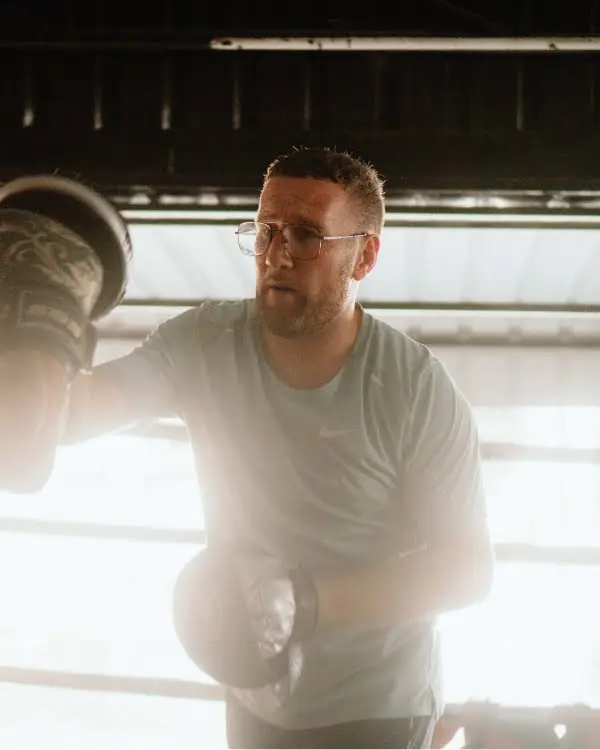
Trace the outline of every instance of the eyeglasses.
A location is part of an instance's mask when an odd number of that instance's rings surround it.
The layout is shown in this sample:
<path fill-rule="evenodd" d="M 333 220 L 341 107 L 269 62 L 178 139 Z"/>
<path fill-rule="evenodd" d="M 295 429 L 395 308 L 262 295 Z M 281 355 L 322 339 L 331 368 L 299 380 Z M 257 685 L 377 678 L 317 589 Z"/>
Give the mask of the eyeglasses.
<path fill-rule="evenodd" d="M 299 260 L 312 260 L 319 256 L 323 241 L 364 237 L 370 236 L 371 233 L 366 232 L 342 235 L 326 236 L 321 235 L 316 229 L 307 226 L 286 224 L 279 229 L 263 222 L 251 221 L 241 223 L 236 232 L 239 248 L 243 254 L 254 257 L 264 255 L 267 251 L 275 233 L 281 233 L 285 249 L 292 258 Z"/>

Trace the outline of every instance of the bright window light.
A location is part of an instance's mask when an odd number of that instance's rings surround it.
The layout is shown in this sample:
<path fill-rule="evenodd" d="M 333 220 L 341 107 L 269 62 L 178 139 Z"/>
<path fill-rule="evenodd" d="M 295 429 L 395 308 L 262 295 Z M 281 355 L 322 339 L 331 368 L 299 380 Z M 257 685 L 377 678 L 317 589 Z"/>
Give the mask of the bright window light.
<path fill-rule="evenodd" d="M 176 638 L 172 623 L 172 593 L 178 573 L 201 547 L 194 545 L 99 539 L 81 539 L 2 533 L 0 537 L 0 569 L 18 571 L 15 575 L 3 575 L 0 584 L 0 597 L 3 603 L 0 625 L 0 664 L 9 666 L 140 677 L 160 677 L 210 682 L 187 658 Z"/>
<path fill-rule="evenodd" d="M 0 517 L 23 518 L 38 518 L 46 520 L 89 522 L 170 528 L 203 529 L 204 525 L 200 491 L 196 477 L 191 448 L 187 442 L 120 434 L 97 439 L 77 445 L 61 447 L 58 451 L 56 465 L 52 478 L 42 492 L 28 496 L 0 493 Z"/>
<path fill-rule="evenodd" d="M 495 542 L 578 547 L 600 547 L 600 466 L 588 464 L 560 464 L 548 462 L 489 461 L 484 463 L 484 476 L 491 524 Z"/>
<path fill-rule="evenodd" d="M 600 590 L 600 567 L 575 567 L 512 563 L 499 565 L 493 592 L 483 605 L 444 616 L 441 621 L 448 701 L 460 703 L 469 700 L 491 700 L 505 705 L 544 706 L 582 702 L 600 706 L 600 598 L 594 594 Z"/>
<path fill-rule="evenodd" d="M 522 406 L 516 407 L 508 405 L 502 408 L 477 406 L 474 410 L 482 441 L 493 442 L 507 442 L 531 446 L 538 446 L 594 449 L 600 447 L 600 408 L 586 405 L 574 406 Z"/>

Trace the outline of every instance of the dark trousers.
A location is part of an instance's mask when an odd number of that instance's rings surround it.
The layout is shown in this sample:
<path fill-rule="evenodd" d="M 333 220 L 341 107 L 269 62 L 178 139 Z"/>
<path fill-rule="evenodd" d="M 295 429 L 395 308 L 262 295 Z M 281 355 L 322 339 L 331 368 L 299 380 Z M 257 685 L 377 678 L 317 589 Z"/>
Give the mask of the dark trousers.
<path fill-rule="evenodd" d="M 251 714 L 234 699 L 230 695 L 227 700 L 226 720 L 228 748 L 241 750 L 279 748 L 347 748 L 429 748 L 436 722 L 433 717 L 425 716 L 397 719 L 384 719 L 364 720 L 309 729 L 293 730 L 284 729 L 267 723 Z"/>

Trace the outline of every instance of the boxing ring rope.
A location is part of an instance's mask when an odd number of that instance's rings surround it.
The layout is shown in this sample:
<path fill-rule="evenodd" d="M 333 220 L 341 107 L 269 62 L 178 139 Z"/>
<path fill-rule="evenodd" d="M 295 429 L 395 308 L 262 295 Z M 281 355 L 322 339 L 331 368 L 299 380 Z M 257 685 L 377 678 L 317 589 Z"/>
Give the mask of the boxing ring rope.
<path fill-rule="evenodd" d="M 104 539 L 151 543 L 182 544 L 194 544 L 202 546 L 206 543 L 205 531 L 198 529 L 169 529 L 141 526 L 61 521 L 5 517 L 0 517 L 0 532 L 95 539 Z M 577 547 L 550 545 L 536 545 L 524 543 L 495 543 L 494 548 L 497 562 L 514 562 L 535 564 L 546 563 L 581 566 L 600 566 L 600 547 Z"/>
<path fill-rule="evenodd" d="M 0 518 L 0 532 L 5 532 L 51 536 L 60 536 L 82 538 L 105 539 L 125 541 L 138 541 L 142 542 L 176 544 L 205 544 L 205 534 L 203 530 L 185 529 L 172 529 L 127 525 L 107 524 L 88 522 L 55 521 L 39 519 L 19 518 Z"/>
<path fill-rule="evenodd" d="M 78 690 L 91 690 L 97 692 L 115 692 L 150 696 L 213 701 L 220 701 L 224 699 L 224 690 L 220 685 L 175 679 L 147 677 L 133 677 L 118 675 L 106 675 L 98 673 L 79 673 L 64 671 L 10 667 L 0 665 L 0 683 L 5 682 L 16 684 Z M 548 707 L 540 706 L 507 706 L 503 708 L 518 716 L 532 715 L 544 717 L 551 713 L 559 713 L 563 710 L 571 710 L 570 705 Z M 459 715 L 465 712 L 465 706 L 478 706 L 478 701 L 470 701 L 466 704 L 447 704 L 445 715 Z M 487 705 L 484 701 L 480 705 Z"/>
<path fill-rule="evenodd" d="M 215 701 L 224 699 L 224 691 L 220 685 L 158 677 L 135 677 L 120 675 L 108 675 L 97 673 L 79 673 L 64 671 L 24 668 L 0 665 L 0 683 L 5 683 L 34 686 L 100 692 L 111 692 L 150 696 Z"/>

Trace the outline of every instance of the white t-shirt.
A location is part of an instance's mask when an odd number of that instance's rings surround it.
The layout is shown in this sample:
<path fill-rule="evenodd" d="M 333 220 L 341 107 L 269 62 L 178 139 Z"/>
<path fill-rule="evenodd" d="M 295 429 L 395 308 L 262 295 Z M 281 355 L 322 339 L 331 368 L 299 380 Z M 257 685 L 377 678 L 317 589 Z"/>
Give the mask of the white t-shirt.
<path fill-rule="evenodd" d="M 283 560 L 316 571 L 360 567 L 412 551 L 425 542 L 468 525 L 487 527 L 477 431 L 467 402 L 442 365 L 427 348 L 363 311 L 361 328 L 351 355 L 333 380 L 319 389 L 294 390 L 279 380 L 263 358 L 253 300 L 237 302 L 207 302 L 163 324 L 133 354 L 106 364 L 121 378 L 148 417 L 180 415 L 187 425 L 201 482 L 208 543 L 218 543 L 219 539 L 250 541 Z M 320 631 L 302 648 L 299 673 L 277 685 L 250 691 L 236 691 L 236 697 L 261 719 L 288 728 L 306 728 L 356 720 L 440 714 L 443 708 L 440 656 L 436 624 L 433 620 L 385 629 L 335 628 Z"/>

